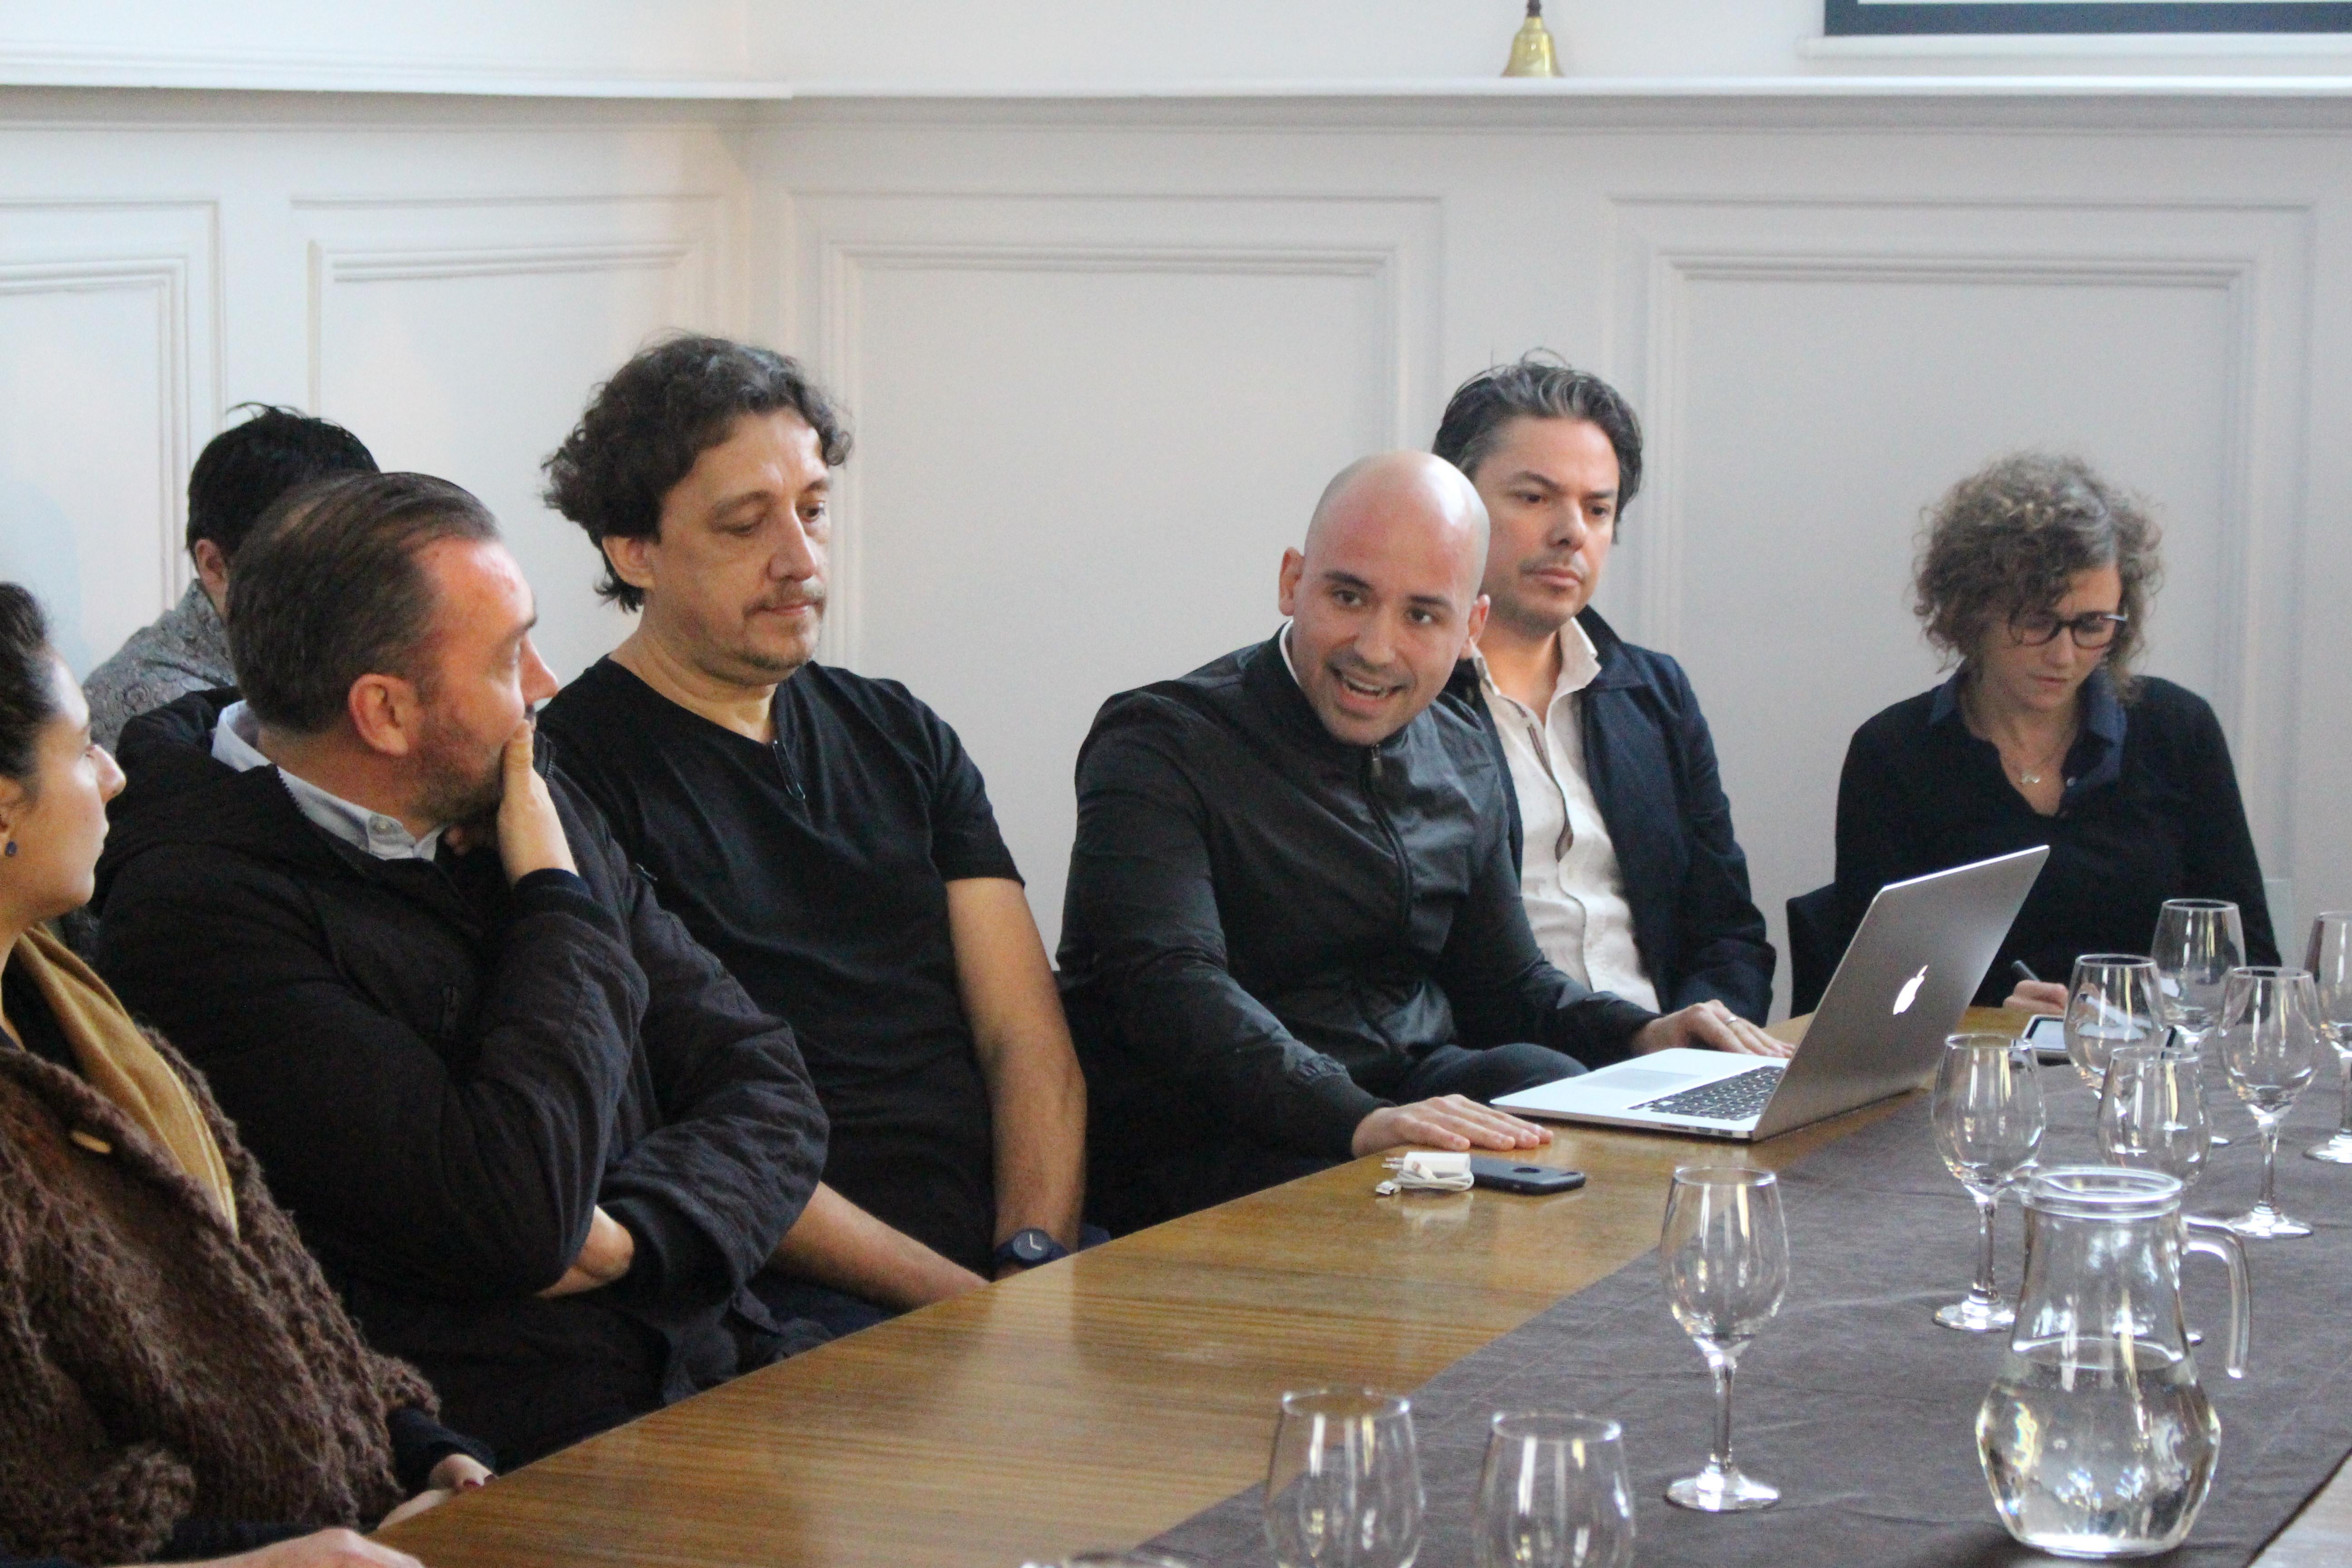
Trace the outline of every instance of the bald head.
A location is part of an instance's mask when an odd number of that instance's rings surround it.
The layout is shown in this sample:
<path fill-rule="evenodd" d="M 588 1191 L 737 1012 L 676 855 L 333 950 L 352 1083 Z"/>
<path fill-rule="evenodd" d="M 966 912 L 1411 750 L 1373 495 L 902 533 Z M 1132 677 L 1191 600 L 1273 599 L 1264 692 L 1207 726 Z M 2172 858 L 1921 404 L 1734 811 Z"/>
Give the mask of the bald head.
<path fill-rule="evenodd" d="M 1489 529 L 1487 512 L 1474 485 L 1457 468 L 1425 452 L 1396 451 L 1360 458 L 1343 468 L 1327 486 L 1310 520 L 1303 552 L 1310 563 L 1318 558 L 1318 547 L 1340 533 L 1365 534 L 1391 548 L 1433 547 L 1451 552 L 1465 564 L 1463 598 L 1465 608 L 1483 574 Z"/>
<path fill-rule="evenodd" d="M 1488 519 L 1476 490 L 1457 468 L 1425 453 L 1396 452 L 1360 459 L 1331 480 L 1313 514 L 1303 549 L 1286 552 L 1281 577 L 1281 609 L 1292 618 L 1289 656 L 1301 689 L 1331 735 L 1350 744 L 1375 745 L 1412 722 L 1436 698 L 1483 623 L 1486 602 L 1478 595 L 1487 542 Z"/>

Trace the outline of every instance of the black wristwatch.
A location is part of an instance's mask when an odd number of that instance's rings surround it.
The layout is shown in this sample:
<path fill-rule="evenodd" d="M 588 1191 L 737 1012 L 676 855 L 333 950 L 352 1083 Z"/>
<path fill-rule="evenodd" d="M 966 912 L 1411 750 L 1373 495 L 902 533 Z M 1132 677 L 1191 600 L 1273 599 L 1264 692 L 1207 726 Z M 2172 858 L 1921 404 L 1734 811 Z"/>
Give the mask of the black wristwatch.
<path fill-rule="evenodd" d="M 1011 1265 L 1025 1269 L 1049 1263 L 1068 1256 L 1068 1250 L 1043 1228 L 1028 1227 L 1019 1231 L 995 1248 L 992 1256 L 992 1265 L 999 1269 Z"/>

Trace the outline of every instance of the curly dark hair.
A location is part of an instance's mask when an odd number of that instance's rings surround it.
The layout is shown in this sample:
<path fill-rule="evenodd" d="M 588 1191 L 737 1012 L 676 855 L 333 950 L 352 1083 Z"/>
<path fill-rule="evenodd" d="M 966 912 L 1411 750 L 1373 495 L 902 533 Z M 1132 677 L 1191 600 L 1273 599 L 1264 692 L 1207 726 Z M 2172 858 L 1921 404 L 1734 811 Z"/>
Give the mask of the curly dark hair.
<path fill-rule="evenodd" d="M 367 673 L 394 674 L 424 681 L 417 657 L 431 635 L 435 588 L 417 558 L 426 546 L 441 540 L 495 541 L 496 521 L 478 498 L 448 480 L 415 473 L 352 473 L 320 480 L 289 492 L 265 514 L 239 554 L 228 591 L 227 634 L 232 660 L 244 697 L 261 722 L 299 734 L 321 733 L 343 718 L 352 685 Z"/>
<path fill-rule="evenodd" d="M 1449 400 L 1431 450 L 1475 479 L 1476 468 L 1495 450 L 1510 421 L 1521 417 L 1582 419 L 1596 425 L 1610 440 L 1621 470 L 1615 515 L 1621 518 L 1639 490 L 1643 474 L 1643 437 L 1638 417 L 1624 397 L 1601 377 L 1574 367 L 1549 351 L 1538 349 L 1513 363 L 1483 370 L 1464 382 Z"/>
<path fill-rule="evenodd" d="M 737 416 L 793 410 L 816 432 L 824 463 L 834 468 L 847 460 L 852 440 L 839 413 L 796 360 L 765 348 L 710 336 L 686 334 L 642 350 L 594 392 L 578 425 L 545 462 L 547 504 L 583 528 L 599 550 L 607 537 L 656 538 L 663 499 L 690 470 L 702 452 L 727 440 Z M 620 580 L 605 559 L 596 592 L 631 612 L 643 608 L 643 591 Z"/>
<path fill-rule="evenodd" d="M 16 783 L 30 795 L 37 794 L 39 732 L 57 715 L 47 626 L 40 604 L 30 591 L 15 583 L 0 583 L 0 775 Z"/>
<path fill-rule="evenodd" d="M 2076 574 L 2113 565 L 2121 578 L 2120 614 L 2126 617 L 2108 649 L 2107 665 L 2121 691 L 2129 695 L 2133 664 L 2145 645 L 2145 614 L 2161 581 L 2160 531 L 2142 501 L 2108 485 L 2083 460 L 2072 457 L 2023 453 L 2003 458 L 1954 486 L 1924 517 L 1914 575 L 1914 607 L 1931 643 L 1963 665 L 1974 657 L 1987 633 L 2021 616 L 2051 611 L 2064 598 Z"/>

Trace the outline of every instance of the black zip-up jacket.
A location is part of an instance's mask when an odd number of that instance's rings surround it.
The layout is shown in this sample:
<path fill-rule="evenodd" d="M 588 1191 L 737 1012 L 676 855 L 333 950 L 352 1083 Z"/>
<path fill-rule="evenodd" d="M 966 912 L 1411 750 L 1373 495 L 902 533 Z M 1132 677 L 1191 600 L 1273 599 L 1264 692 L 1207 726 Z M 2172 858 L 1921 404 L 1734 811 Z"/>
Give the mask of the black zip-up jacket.
<path fill-rule="evenodd" d="M 1745 856 L 1737 841 L 1707 724 L 1678 661 L 1625 642 L 1590 607 L 1576 618 L 1594 645 L 1601 668 L 1579 703 L 1579 724 L 1587 776 L 1619 863 L 1643 969 L 1668 1012 L 1714 999 L 1759 1026 L 1768 1018 L 1776 959 L 1764 918 L 1752 901 Z M 1475 663 L 1463 662 L 1446 691 L 1486 732 L 1511 797 L 1510 831 L 1514 866 L 1523 856 L 1521 819 L 1501 739 L 1483 694 Z"/>
<path fill-rule="evenodd" d="M 1111 698 L 1100 710 L 1077 761 L 1078 817 L 1058 960 L 1090 1092 L 1090 1118 L 1109 1147 L 1148 1152 L 1234 1139 L 1318 1156 L 1346 1158 L 1354 1129 L 1418 1058 L 1440 1045 L 1546 1044 L 1594 1065 L 1620 1059 L 1652 1013 L 1608 994 L 1590 992 L 1540 957 L 1524 915 L 1510 841 L 1509 782 L 1479 729 L 1452 703 L 1437 703 L 1375 748 L 1344 743 L 1328 734 L 1270 639 L 1173 679 Z"/>
<path fill-rule="evenodd" d="M 657 902 L 585 799 L 555 770 L 548 780 L 580 873 L 539 872 L 509 890 L 493 847 L 437 863 L 376 859 L 303 818 L 274 768 L 236 772 L 209 755 L 213 725 L 235 691 L 196 693 L 131 724 L 121 757 L 135 786 L 118 798 L 104 861 L 99 967 L 134 1015 L 158 1026 L 200 1068 L 372 1342 L 416 1363 L 441 1392 L 448 1422 L 488 1438 L 511 1465 L 773 1358 L 791 1339 L 744 1289 L 804 1206 L 823 1164 L 826 1124 L 794 1041 Z M 634 1236 L 635 1258 L 623 1280 L 596 1291 L 541 1300 L 580 1252 L 599 1204 Z"/>

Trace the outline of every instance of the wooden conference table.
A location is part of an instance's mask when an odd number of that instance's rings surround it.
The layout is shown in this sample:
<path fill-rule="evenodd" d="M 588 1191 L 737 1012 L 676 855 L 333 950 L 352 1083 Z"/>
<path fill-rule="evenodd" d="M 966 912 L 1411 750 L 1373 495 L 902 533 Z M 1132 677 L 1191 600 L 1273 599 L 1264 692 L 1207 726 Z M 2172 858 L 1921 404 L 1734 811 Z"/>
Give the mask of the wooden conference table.
<path fill-rule="evenodd" d="M 1346 1382 L 1404 1391 L 1653 1247 L 1671 1169 L 1722 1144 L 1650 1134 L 1561 1128 L 1536 1159 L 1589 1172 L 1585 1190 L 1544 1200 L 1484 1192 L 1375 1200 L 1378 1159 L 1363 1160 L 1098 1247 L 1068 1261 L 854 1335 L 564 1451 L 383 1535 L 435 1568 L 543 1563 L 1002 1568 L 1148 1539 L 1262 1478 L 1277 1396 L 1284 1389 Z M 2258 1561 L 2265 1568 L 2315 1568 L 2352 1562 L 2352 1486 L 2341 1472 Z M 1888 1112 L 1891 1102 L 1780 1137 L 1743 1152 L 1754 1164 L 1781 1168 Z M 1983 1010 L 1967 1026 L 2013 1027 L 2021 1020 Z"/>

